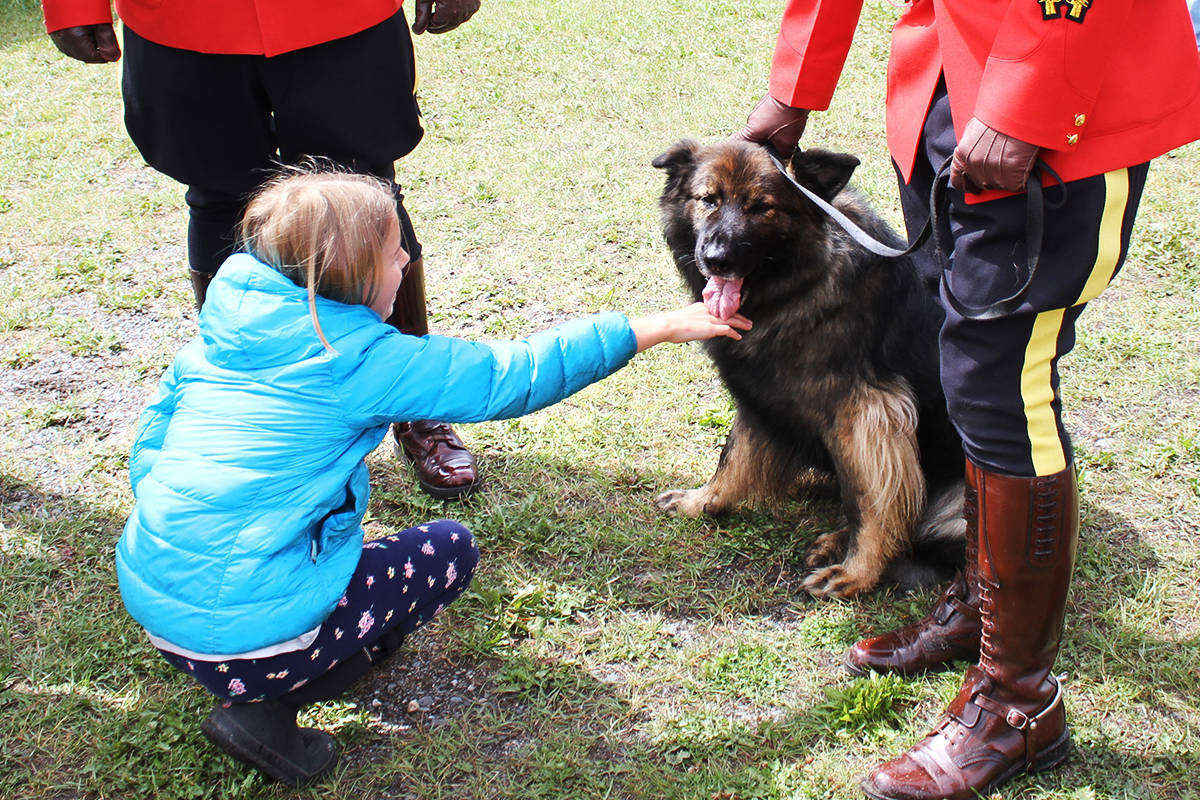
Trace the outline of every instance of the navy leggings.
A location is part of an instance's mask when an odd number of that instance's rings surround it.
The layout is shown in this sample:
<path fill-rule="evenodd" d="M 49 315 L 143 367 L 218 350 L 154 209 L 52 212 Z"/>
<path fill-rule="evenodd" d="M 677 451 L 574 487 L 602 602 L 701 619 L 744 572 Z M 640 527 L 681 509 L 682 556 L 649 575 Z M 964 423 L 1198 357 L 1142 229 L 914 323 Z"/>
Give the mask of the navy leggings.
<path fill-rule="evenodd" d="M 273 699 L 301 687 L 359 650 L 368 649 L 386 632 L 394 630 L 406 635 L 425 623 L 463 593 L 469 585 L 480 556 L 473 535 L 461 523 L 439 519 L 383 538 L 365 542 L 359 563 L 340 602 L 323 623 L 317 636 L 308 648 L 256 659 L 228 659 L 221 661 L 203 661 L 160 650 L 169 663 L 190 675 L 220 699 L 236 702 L 248 702 Z"/>

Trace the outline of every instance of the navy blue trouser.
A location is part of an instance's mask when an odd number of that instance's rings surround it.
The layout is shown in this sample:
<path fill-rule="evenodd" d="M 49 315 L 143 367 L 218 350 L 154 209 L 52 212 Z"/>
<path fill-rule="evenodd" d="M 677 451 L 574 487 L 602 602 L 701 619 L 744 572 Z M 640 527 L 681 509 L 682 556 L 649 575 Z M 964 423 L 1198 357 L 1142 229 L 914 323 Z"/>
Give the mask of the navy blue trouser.
<path fill-rule="evenodd" d="M 361 649 L 369 649 L 386 632 L 394 630 L 406 635 L 435 616 L 468 588 L 480 555 L 470 530 L 451 520 L 437 520 L 385 537 L 365 542 L 359 564 L 341 600 L 322 624 L 315 640 L 305 649 L 254 659 L 199 660 L 160 650 L 166 661 L 187 673 L 220 699 L 245 702 L 273 699 L 298 688 Z M 262 624 L 256 619 L 246 619 L 246 625 Z"/>
<path fill-rule="evenodd" d="M 1086 303 L 1103 292 L 1123 263 L 1149 165 L 1143 164 L 1045 189 L 1048 203 L 1056 201 L 1065 188 L 1065 202 L 1058 208 L 1046 207 L 1041 257 L 1028 295 L 1015 312 L 999 319 L 980 321 L 963 318 L 950 307 L 939 338 L 942 382 L 952 420 L 961 435 L 966 456 L 981 468 L 1016 476 L 1029 477 L 1059 473 L 1072 462 L 1070 439 L 1062 423 L 1058 363 L 1075 346 L 1075 324 Z M 956 297 L 971 306 L 982 307 L 1011 295 L 1026 279 L 1025 194 L 968 205 L 963 194 L 950 189 L 948 216 L 954 249 L 941 255 L 931 242 L 913 256 L 928 288 L 936 294 L 943 270 L 951 269 L 949 285 Z M 899 182 L 903 210 L 910 238 L 923 227 L 929 215 L 929 196 L 936 169 L 952 154 L 956 140 L 945 89 L 939 86 L 928 113 L 911 183 Z"/>
<path fill-rule="evenodd" d="M 280 163 L 294 163 L 306 156 L 324 157 L 351 169 L 394 182 L 394 161 L 413 150 L 423 133 L 414 90 L 415 66 L 411 36 L 402 12 L 355 35 L 275 56 L 212 54 L 166 47 L 147 40 L 125 26 L 122 83 L 126 129 L 149 166 L 186 185 L 189 211 L 188 250 L 191 269 L 212 274 L 235 248 L 235 232 L 246 200 Z M 421 252 L 398 187 L 394 189 L 407 251 L 415 261 Z"/>

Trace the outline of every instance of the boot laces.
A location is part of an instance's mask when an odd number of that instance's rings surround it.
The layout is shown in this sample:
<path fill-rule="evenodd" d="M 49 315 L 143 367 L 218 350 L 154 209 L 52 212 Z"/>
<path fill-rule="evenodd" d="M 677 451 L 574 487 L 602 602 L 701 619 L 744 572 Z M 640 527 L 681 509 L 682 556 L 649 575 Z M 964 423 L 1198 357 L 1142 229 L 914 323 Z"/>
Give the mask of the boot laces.
<path fill-rule="evenodd" d="M 1056 483 L 1051 479 L 1040 478 L 1035 481 L 1034 494 L 1034 505 L 1035 527 L 1031 544 L 1031 559 L 1035 561 L 1049 561 L 1055 554 L 1057 545 L 1058 493 Z"/>

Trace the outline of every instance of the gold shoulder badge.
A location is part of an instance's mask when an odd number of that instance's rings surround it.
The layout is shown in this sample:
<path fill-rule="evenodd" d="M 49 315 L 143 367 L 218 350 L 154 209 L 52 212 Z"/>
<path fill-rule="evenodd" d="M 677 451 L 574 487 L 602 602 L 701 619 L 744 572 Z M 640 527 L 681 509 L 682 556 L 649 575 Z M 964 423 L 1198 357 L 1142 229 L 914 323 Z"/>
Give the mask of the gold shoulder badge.
<path fill-rule="evenodd" d="M 1043 18 L 1047 20 L 1061 18 L 1064 6 L 1066 8 L 1066 18 L 1078 23 L 1082 23 L 1092 0 L 1037 0 L 1042 9 Z"/>

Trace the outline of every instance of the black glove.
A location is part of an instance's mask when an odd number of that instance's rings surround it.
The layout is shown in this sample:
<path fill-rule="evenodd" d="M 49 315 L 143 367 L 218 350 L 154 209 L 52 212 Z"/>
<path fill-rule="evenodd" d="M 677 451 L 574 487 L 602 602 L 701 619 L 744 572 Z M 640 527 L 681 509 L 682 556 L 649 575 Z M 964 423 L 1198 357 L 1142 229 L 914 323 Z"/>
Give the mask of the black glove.
<path fill-rule="evenodd" d="M 786 158 L 791 156 L 804 131 L 809 113 L 807 109 L 794 108 L 783 104 L 769 95 L 763 96 L 748 116 L 745 126 L 736 136 L 750 142 L 761 143 L 770 143 L 780 155 Z"/>
<path fill-rule="evenodd" d="M 480 8 L 480 0 L 416 0 L 414 21 L 412 27 L 413 33 L 420 34 L 426 31 L 437 34 L 444 33 L 452 30 L 468 20 Z"/>
<path fill-rule="evenodd" d="M 122 54 L 111 22 L 93 25 L 70 27 L 50 32 L 50 36 L 57 49 L 67 56 L 85 63 L 102 63 L 117 62 Z"/>
<path fill-rule="evenodd" d="M 950 177 L 950 185 L 963 192 L 978 193 L 984 190 L 997 189 L 1012 192 L 1021 192 L 1025 190 L 1029 174 L 1038 156 L 1039 148 L 990 128 L 975 118 L 971 118 L 953 153 Z"/>

